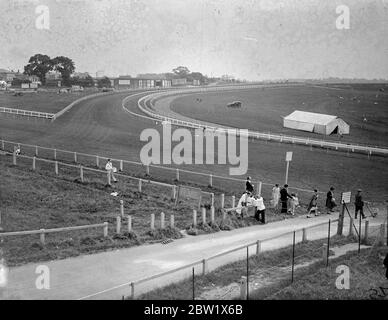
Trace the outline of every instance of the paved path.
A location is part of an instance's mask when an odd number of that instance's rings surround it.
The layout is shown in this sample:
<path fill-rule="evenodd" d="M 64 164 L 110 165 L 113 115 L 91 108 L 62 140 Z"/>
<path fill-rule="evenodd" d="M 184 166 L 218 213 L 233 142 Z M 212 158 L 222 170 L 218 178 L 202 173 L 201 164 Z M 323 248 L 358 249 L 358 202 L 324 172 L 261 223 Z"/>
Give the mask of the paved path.
<path fill-rule="evenodd" d="M 108 290 L 120 285 L 169 270 L 254 241 L 268 238 L 297 229 L 310 226 L 336 218 L 338 215 L 323 215 L 312 219 L 301 217 L 281 221 L 264 225 L 260 225 L 195 237 L 189 236 L 166 245 L 160 244 L 147 245 L 48 262 L 35 264 L 30 264 L 10 269 L 8 285 L 0 294 L 0 298 L 27 299 L 77 299 L 81 298 L 94 299 L 119 299 L 130 294 L 130 286 L 126 285 L 113 290 Z M 191 269 L 189 269 L 136 286 L 134 291 L 139 294 L 157 286 L 163 285 L 175 280 L 189 276 Z M 35 272 L 38 265 L 46 265 L 50 271 L 50 290 L 37 289 L 35 283 L 38 276 Z M 241 250 L 210 261 L 208 266 L 210 270 L 221 265 L 245 257 L 247 250 Z M 263 243 L 262 250 L 267 250 L 286 246 L 292 244 L 292 234 L 272 241 Z M 314 239 L 323 238 L 327 236 L 327 225 L 308 230 L 308 239 Z M 375 227 L 383 222 L 385 215 L 381 214 L 378 218 L 370 220 L 370 225 Z M 331 228 L 332 234 L 336 234 L 336 223 Z M 345 219 L 345 229 L 347 233 L 349 219 Z M 202 264 L 195 268 L 199 274 L 202 270 Z M 252 246 L 249 254 L 255 253 L 256 247 Z M 297 241 L 301 241 L 301 233 L 297 233 Z"/>

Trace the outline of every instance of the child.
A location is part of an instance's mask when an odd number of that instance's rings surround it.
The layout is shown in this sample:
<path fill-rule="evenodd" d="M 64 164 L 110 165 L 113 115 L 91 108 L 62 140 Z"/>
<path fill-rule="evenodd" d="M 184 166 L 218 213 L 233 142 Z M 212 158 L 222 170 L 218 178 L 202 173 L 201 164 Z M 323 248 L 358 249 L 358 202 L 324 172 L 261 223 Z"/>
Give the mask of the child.
<path fill-rule="evenodd" d="M 293 193 L 291 194 L 292 198 L 290 201 L 290 208 L 291 206 L 290 213 L 293 215 L 295 215 L 295 210 L 299 205 L 299 201 L 297 196 L 298 195 Z"/>
<path fill-rule="evenodd" d="M 307 218 L 311 218 L 311 215 L 310 215 L 314 210 L 315 216 L 318 216 L 318 210 L 317 205 L 318 193 L 317 189 L 314 189 L 314 193 L 310 201 L 309 205 L 307 209 L 308 211 Z"/>

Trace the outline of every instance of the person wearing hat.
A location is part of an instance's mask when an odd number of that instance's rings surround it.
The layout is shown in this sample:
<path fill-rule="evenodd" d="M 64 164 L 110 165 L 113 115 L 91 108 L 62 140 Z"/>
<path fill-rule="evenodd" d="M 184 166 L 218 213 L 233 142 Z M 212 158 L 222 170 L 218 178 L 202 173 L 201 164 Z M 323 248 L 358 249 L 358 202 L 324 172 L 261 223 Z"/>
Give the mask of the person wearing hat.
<path fill-rule="evenodd" d="M 248 175 L 246 182 L 246 192 L 250 194 L 253 194 L 254 188 L 254 186 L 251 181 L 251 177 L 249 176 Z"/>
<path fill-rule="evenodd" d="M 315 216 L 318 216 L 318 208 L 317 204 L 318 200 L 318 190 L 316 189 L 314 189 L 314 193 L 309 203 L 307 210 L 307 218 L 311 218 L 311 214 L 314 210 Z"/>
<path fill-rule="evenodd" d="M 288 213 L 288 209 L 287 204 L 289 198 L 292 199 L 292 197 L 288 192 L 288 184 L 285 184 L 283 188 L 280 191 L 280 200 L 282 205 L 281 209 L 281 213 Z"/>
<path fill-rule="evenodd" d="M 105 169 L 106 169 L 108 173 L 108 177 L 109 177 L 113 180 L 116 184 L 117 180 L 114 175 L 114 173 L 117 169 L 114 167 L 113 166 L 112 161 L 111 163 L 111 159 L 107 159 L 107 164 L 106 162 Z"/>
<path fill-rule="evenodd" d="M 327 214 L 331 214 L 334 210 L 333 209 L 338 205 L 335 202 L 333 191 L 334 191 L 334 187 L 330 187 L 330 189 L 327 194 L 326 201 Z"/>
<path fill-rule="evenodd" d="M 360 189 L 359 188 L 355 196 L 355 219 L 357 219 L 357 215 L 359 210 L 362 218 L 363 219 L 365 219 L 366 218 L 363 211 L 364 201 L 363 203 L 361 192 L 363 191 Z"/>

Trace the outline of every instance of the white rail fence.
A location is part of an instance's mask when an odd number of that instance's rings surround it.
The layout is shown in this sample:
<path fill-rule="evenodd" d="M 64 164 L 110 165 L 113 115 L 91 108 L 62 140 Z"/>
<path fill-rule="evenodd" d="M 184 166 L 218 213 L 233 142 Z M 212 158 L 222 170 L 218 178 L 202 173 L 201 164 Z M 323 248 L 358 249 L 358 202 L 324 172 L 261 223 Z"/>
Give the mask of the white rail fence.
<path fill-rule="evenodd" d="M 0 238 L 6 237 L 17 236 L 32 235 L 39 234 L 40 236 L 40 241 L 44 246 L 46 239 L 45 241 L 45 236 L 46 234 L 62 232 L 81 230 L 96 228 L 103 228 L 103 235 L 104 237 L 108 237 L 108 222 L 103 222 L 105 223 L 86 225 L 81 226 L 65 227 L 48 229 L 30 230 L 23 231 L 7 232 L 0 232 Z"/>
<path fill-rule="evenodd" d="M 42 118 L 50 120 L 53 120 L 55 116 L 54 114 L 50 113 L 34 111 L 25 110 L 21 109 L 12 108 L 0 107 L 0 112 L 2 113 L 6 113 L 14 115 L 28 116 L 31 117 Z"/>
<path fill-rule="evenodd" d="M 210 130 L 222 132 L 230 130 L 235 131 L 238 136 L 240 133 L 240 129 L 226 126 L 210 126 L 200 121 L 186 121 L 161 115 L 152 110 L 152 101 L 163 96 L 190 93 L 214 91 L 222 91 L 229 90 L 255 88 L 260 86 L 250 85 L 252 86 L 237 86 L 225 88 L 226 87 L 207 88 L 193 89 L 179 90 L 159 93 L 155 93 L 145 96 L 138 100 L 138 107 L 142 112 L 155 119 L 168 122 L 175 125 L 193 128 L 205 128 Z M 374 155 L 388 155 L 388 149 L 386 148 L 373 146 L 368 146 L 356 144 L 334 142 L 323 140 L 307 138 L 278 134 L 249 131 L 248 136 L 249 138 L 258 139 L 263 139 L 267 141 L 271 141 L 285 143 L 299 144 L 313 147 L 330 148 L 338 151 L 353 152 L 357 152 L 367 154 L 369 159 L 374 153 Z M 147 106 L 147 102 L 151 104 L 151 108 Z"/>
<path fill-rule="evenodd" d="M 90 170 L 99 170 L 90 166 L 100 168 L 103 161 L 110 158 L 121 172 L 130 167 L 131 174 L 135 173 L 144 177 L 147 179 L 132 176 L 133 179 L 145 181 L 152 181 L 152 183 L 165 185 L 171 187 L 176 185 L 155 181 L 155 178 L 160 179 L 160 176 L 168 176 L 177 182 L 187 182 L 212 188 L 217 187 L 231 191 L 231 194 L 235 193 L 239 194 L 245 190 L 245 179 L 216 175 L 210 172 L 206 172 L 194 171 L 157 165 L 145 165 L 140 162 L 118 159 L 110 157 L 83 153 L 28 144 L 21 143 L 0 139 L 0 149 L 12 153 L 15 146 L 19 147 L 22 154 L 29 155 L 33 155 L 43 160 L 46 159 L 54 162 L 60 160 L 77 164 L 81 164 Z M 271 190 L 274 184 L 264 182 L 259 178 L 253 178 L 256 188 L 256 192 L 263 194 L 266 198 L 270 198 L 271 194 Z M 306 202 L 310 195 L 313 191 L 309 189 L 290 186 L 290 190 L 292 190 L 306 194 Z M 150 180 L 149 177 L 154 177 L 154 180 Z M 106 172 L 101 170 L 99 172 Z M 300 201 L 302 197 L 299 197 Z"/>

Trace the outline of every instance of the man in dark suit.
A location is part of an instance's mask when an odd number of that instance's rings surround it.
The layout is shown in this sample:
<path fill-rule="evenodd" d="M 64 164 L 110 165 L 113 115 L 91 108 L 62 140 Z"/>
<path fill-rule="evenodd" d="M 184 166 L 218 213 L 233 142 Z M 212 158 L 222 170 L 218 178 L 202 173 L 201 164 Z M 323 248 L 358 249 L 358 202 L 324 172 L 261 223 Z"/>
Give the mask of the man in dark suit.
<path fill-rule="evenodd" d="M 362 217 L 362 219 L 364 219 L 366 218 L 363 211 L 364 201 L 363 203 L 361 192 L 363 191 L 360 189 L 358 189 L 357 194 L 355 196 L 355 219 L 357 219 L 357 215 L 359 210 Z"/>
<path fill-rule="evenodd" d="M 248 176 L 246 182 L 246 192 L 252 194 L 253 194 L 254 190 L 254 186 L 251 181 L 251 177 L 249 176 Z"/>
<path fill-rule="evenodd" d="M 280 191 L 280 200 L 282 205 L 281 212 L 282 213 L 287 213 L 288 211 L 287 205 L 288 199 L 288 198 L 292 199 L 292 197 L 288 192 L 288 184 L 285 184 L 283 188 Z"/>

